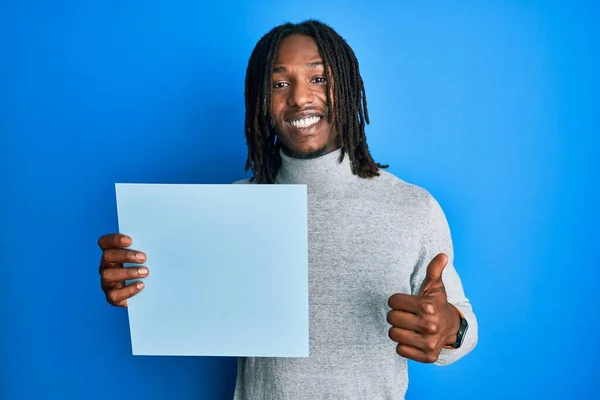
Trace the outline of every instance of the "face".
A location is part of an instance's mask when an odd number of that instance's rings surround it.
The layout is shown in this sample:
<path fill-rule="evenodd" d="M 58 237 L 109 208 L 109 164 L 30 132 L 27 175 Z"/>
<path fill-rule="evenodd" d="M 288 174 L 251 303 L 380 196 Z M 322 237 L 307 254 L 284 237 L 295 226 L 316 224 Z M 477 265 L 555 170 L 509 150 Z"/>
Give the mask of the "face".
<path fill-rule="evenodd" d="M 274 63 L 272 79 L 272 111 L 275 122 L 275 129 L 279 140 L 282 144 L 285 152 L 292 156 L 306 158 L 317 156 L 339 148 L 338 136 L 333 125 L 327 122 L 326 81 L 324 66 L 315 41 L 310 37 L 298 35 L 287 36 L 280 44 Z"/>

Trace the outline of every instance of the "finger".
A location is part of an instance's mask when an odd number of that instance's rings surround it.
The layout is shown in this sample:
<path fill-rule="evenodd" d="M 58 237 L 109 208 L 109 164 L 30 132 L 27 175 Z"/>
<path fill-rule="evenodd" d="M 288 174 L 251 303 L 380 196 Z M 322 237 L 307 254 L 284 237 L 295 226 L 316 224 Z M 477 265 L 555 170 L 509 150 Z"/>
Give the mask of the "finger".
<path fill-rule="evenodd" d="M 98 271 L 101 275 L 102 273 L 102 271 L 107 268 L 122 268 L 123 266 L 123 264 L 119 263 L 106 263 L 102 264 L 102 260 L 100 265 L 99 266 Z"/>
<path fill-rule="evenodd" d="M 443 285 L 442 276 L 444 270 L 447 264 L 448 260 L 448 256 L 444 253 L 440 253 L 430 262 L 427 268 L 426 275 L 425 279 L 420 290 L 420 294 L 423 294 L 432 289 Z"/>
<path fill-rule="evenodd" d="M 127 299 L 131 298 L 140 292 L 144 289 L 144 284 L 141 282 L 137 282 L 121 288 L 114 289 L 106 292 L 106 296 L 107 302 L 115 306 L 127 307 Z"/>
<path fill-rule="evenodd" d="M 447 264 L 448 260 L 448 256 L 444 253 L 440 253 L 435 257 L 433 259 L 428 265 L 427 270 L 426 280 L 434 281 L 442 279 L 442 274 Z"/>
<path fill-rule="evenodd" d="M 134 279 L 145 278 L 148 276 L 149 272 L 148 268 L 144 266 L 139 267 L 112 268 L 106 268 L 101 271 L 102 282 L 107 283 L 117 282 L 121 282 Z"/>
<path fill-rule="evenodd" d="M 424 363 L 433 363 L 437 361 L 439 354 L 434 352 L 430 353 L 426 353 L 419 349 L 409 345 L 402 344 L 398 344 L 396 348 L 397 353 L 401 356 L 409 359 Z"/>
<path fill-rule="evenodd" d="M 387 322 L 394 327 L 413 331 L 422 335 L 432 335 L 438 333 L 439 329 L 436 323 L 427 318 L 423 318 L 411 313 L 399 311 L 393 310 L 387 313 Z"/>
<path fill-rule="evenodd" d="M 439 306 L 436 302 L 436 299 L 429 296 L 417 296 L 398 293 L 390 297 L 388 303 L 392 310 L 415 314 L 416 316 L 428 318 L 436 314 L 439 310 Z"/>
<path fill-rule="evenodd" d="M 124 287 L 125 285 L 125 281 L 113 282 L 107 282 L 103 280 L 101 280 L 101 287 L 105 294 L 114 289 L 118 289 Z"/>
<path fill-rule="evenodd" d="M 418 349 L 424 352 L 430 351 L 430 345 L 428 340 L 424 336 L 413 331 L 396 327 L 391 327 L 388 332 L 390 339 L 399 344 L 407 345 Z"/>
<path fill-rule="evenodd" d="M 420 318 L 416 315 L 412 313 L 408 312 L 395 310 L 390 310 L 387 315 L 387 322 L 392 326 L 409 330 L 415 331 L 418 329 L 419 323 Z"/>
<path fill-rule="evenodd" d="M 420 298 L 417 296 L 410 295 L 402 293 L 396 293 L 389 298 L 388 303 L 389 307 L 394 310 L 407 312 L 415 314 L 419 314 L 421 309 L 420 308 Z"/>
<path fill-rule="evenodd" d="M 101 264 L 106 266 L 111 263 L 131 263 L 138 264 L 144 262 L 146 259 L 146 255 L 142 252 L 136 250 L 116 248 L 110 248 L 103 251 Z"/>
<path fill-rule="evenodd" d="M 132 238 L 126 235 L 122 234 L 107 234 L 100 237 L 98 241 L 98 244 L 101 249 L 104 250 L 111 248 L 127 247 L 131 246 L 132 242 Z"/>

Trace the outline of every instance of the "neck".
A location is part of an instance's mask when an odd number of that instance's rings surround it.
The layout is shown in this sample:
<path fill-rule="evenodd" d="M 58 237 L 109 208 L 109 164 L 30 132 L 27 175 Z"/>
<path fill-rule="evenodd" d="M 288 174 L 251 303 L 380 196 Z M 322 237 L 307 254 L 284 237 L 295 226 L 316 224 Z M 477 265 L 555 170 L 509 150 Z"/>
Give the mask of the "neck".
<path fill-rule="evenodd" d="M 339 160 L 342 153 L 341 147 L 327 153 L 323 150 L 320 155 L 314 153 L 309 157 L 295 157 L 282 149 L 280 153 L 282 159 L 282 163 L 276 179 L 276 183 L 283 184 L 304 184 L 308 185 L 310 191 L 330 188 L 359 178 L 352 174 L 350 160 L 346 153 L 341 164 Z"/>
<path fill-rule="evenodd" d="M 340 146 L 332 150 L 328 150 L 326 146 L 311 152 L 305 153 L 298 153 L 291 150 L 286 147 L 282 146 L 282 150 L 284 154 L 292 158 L 303 159 L 311 159 L 320 157 L 324 155 L 333 151 L 339 150 Z"/>

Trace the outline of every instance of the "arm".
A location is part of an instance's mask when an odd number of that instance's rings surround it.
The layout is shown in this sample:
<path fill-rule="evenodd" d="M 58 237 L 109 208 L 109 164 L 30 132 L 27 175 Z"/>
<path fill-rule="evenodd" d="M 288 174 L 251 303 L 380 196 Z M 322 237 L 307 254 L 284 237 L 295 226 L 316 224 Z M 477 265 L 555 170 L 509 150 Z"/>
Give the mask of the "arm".
<path fill-rule="evenodd" d="M 466 320 L 469 326 L 460 349 L 443 348 L 440 353 L 438 359 L 435 363 L 439 365 L 447 365 L 453 363 L 472 351 L 478 340 L 478 323 L 469 301 L 465 295 L 461 280 L 454 266 L 454 253 L 450 230 L 446 217 L 437 201 L 432 196 L 428 196 L 429 210 L 423 229 L 422 247 L 419 259 L 411 277 L 411 289 L 413 295 L 417 295 L 421 292 L 423 283 L 425 279 L 429 262 L 440 253 L 445 253 L 448 257 L 448 262 L 442 273 L 442 278 L 447 297 L 447 302 L 454 306 Z"/>

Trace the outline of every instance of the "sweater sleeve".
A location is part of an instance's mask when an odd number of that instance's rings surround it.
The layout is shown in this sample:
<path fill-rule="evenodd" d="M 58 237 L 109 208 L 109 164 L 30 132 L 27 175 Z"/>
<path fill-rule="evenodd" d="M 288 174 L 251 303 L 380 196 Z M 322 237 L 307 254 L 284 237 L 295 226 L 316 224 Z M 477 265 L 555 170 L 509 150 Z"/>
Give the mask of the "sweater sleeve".
<path fill-rule="evenodd" d="M 428 265 L 437 254 L 444 253 L 448 255 L 448 263 L 443 272 L 442 277 L 447 294 L 447 300 L 461 312 L 468 323 L 468 329 L 462 345 L 459 349 L 453 349 L 443 348 L 435 365 L 448 365 L 458 360 L 473 350 L 478 340 L 478 323 L 470 303 L 465 295 L 462 283 L 454 264 L 454 253 L 450 229 L 445 215 L 435 198 L 428 194 L 427 201 L 429 210 L 423 226 L 422 245 L 419 258 L 411 277 L 411 289 L 413 295 L 417 295 L 425 278 Z"/>

